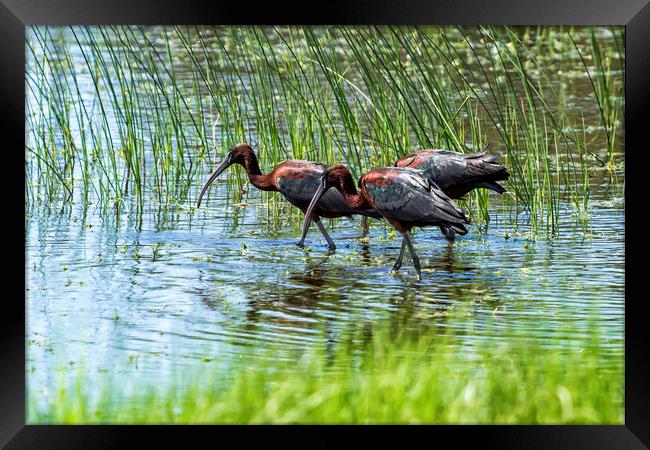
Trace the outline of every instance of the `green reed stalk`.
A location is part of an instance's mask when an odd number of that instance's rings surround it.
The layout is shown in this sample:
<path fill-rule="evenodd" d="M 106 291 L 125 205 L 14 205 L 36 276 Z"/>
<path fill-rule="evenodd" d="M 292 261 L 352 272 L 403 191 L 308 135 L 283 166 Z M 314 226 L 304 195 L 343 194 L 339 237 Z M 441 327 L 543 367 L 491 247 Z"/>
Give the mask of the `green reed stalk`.
<path fill-rule="evenodd" d="M 30 61 L 26 76 L 28 93 L 33 100 L 27 122 L 31 130 L 27 165 L 27 203 L 42 197 L 71 203 L 77 179 L 81 180 L 83 202 L 93 192 L 103 205 L 133 201 L 140 212 L 151 197 L 163 208 L 181 202 L 194 203 L 191 194 L 202 182 L 202 176 L 232 144 L 245 140 L 255 146 L 265 170 L 288 158 L 348 164 L 356 176 L 374 167 L 392 165 L 398 157 L 416 149 L 436 147 L 471 152 L 488 144 L 510 169 L 509 193 L 498 201 L 515 228 L 521 207 L 534 232 L 558 233 L 560 207 L 567 202 L 575 206 L 576 219 L 581 222 L 589 209 L 591 161 L 603 162 L 610 171 L 610 183 L 617 183 L 622 111 L 622 35 L 613 29 L 613 42 L 600 41 L 594 28 L 581 30 L 581 40 L 573 37 L 574 30 L 522 27 L 433 28 L 417 27 L 228 27 L 181 27 L 149 29 L 123 26 L 70 28 L 71 38 L 47 28 L 34 28 L 27 38 Z M 586 135 L 585 125 L 567 111 L 561 85 L 558 91 L 551 85 L 557 66 L 538 57 L 545 52 L 558 58 L 574 47 L 589 79 L 604 131 L 602 149 Z M 488 225 L 491 198 L 487 192 L 475 191 L 463 202 L 475 223 Z M 243 171 L 232 169 L 227 191 L 241 202 L 249 189 Z M 265 194 L 265 206 L 275 222 L 284 204 L 276 194 Z M 586 38 L 591 55 L 584 53 Z M 289 217 L 300 214 L 289 208 Z"/>

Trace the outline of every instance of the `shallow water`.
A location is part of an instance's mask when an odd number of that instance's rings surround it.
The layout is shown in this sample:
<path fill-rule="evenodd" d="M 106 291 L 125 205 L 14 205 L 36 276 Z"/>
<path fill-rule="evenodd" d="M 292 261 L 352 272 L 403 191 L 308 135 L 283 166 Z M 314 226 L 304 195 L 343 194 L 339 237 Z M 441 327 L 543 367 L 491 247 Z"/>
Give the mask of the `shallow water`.
<path fill-rule="evenodd" d="M 416 248 L 422 260 L 423 280 L 417 283 L 410 260 L 406 259 L 399 275 L 387 274 L 401 245 L 397 239 L 387 240 L 389 229 L 374 221 L 368 243 L 345 239 L 359 234 L 358 222 L 342 222 L 330 233 L 338 246 L 336 253 L 328 257 L 326 244 L 316 229 L 309 232 L 307 253 L 295 245 L 300 234 L 297 227 L 282 227 L 274 237 L 265 236 L 266 209 L 259 191 L 250 191 L 246 209 L 227 203 L 225 184 L 216 182 L 205 206 L 193 214 L 184 210 L 170 212 L 174 222 L 162 222 L 156 214 L 144 214 L 141 229 L 135 224 L 87 211 L 85 219 L 79 206 L 63 214 L 43 211 L 29 217 L 26 223 L 28 356 L 29 384 L 46 393 L 57 372 L 82 363 L 91 382 L 96 375 L 128 380 L 144 377 L 162 384 L 172 381 L 178 367 L 225 367 L 236 363 L 242 354 L 268 358 L 272 346 L 274 359 L 291 359 L 311 347 L 329 347 L 352 332 L 389 326 L 413 333 L 434 329 L 453 335 L 455 344 L 466 349 L 468 360 L 472 358 L 472 348 L 482 339 L 507 342 L 536 340 L 551 350 L 590 345 L 593 333 L 597 331 L 604 364 L 620 364 L 623 353 L 624 295 L 623 209 L 621 205 L 593 206 L 590 233 L 569 229 L 553 240 L 505 237 L 497 214 L 484 237 L 474 230 L 450 245 L 435 227 L 416 232 Z M 238 225 L 233 227 L 233 210 L 239 210 Z M 155 261 L 152 247 L 158 245 Z"/>
<path fill-rule="evenodd" d="M 314 227 L 307 238 L 307 251 L 297 247 L 301 217 L 283 202 L 278 210 L 267 208 L 267 202 L 278 194 L 265 194 L 250 188 L 238 204 L 225 179 L 238 169 L 232 168 L 213 185 L 200 210 L 180 205 L 157 209 L 155 199 L 147 200 L 143 214 L 105 214 L 97 204 L 78 203 L 62 208 L 31 207 L 26 218 L 26 266 L 27 368 L 30 391 L 45 402 L 57 380 L 83 366 L 87 384 L 106 377 L 123 384 L 147 378 L 160 386 L 177 382 L 175 377 L 181 368 L 221 370 L 237 366 L 243 354 L 259 359 L 292 360 L 312 347 L 329 349 L 350 336 L 371 336 L 372 330 L 387 327 L 416 335 L 427 330 L 450 336 L 466 357 L 457 364 L 468 364 L 479 342 L 538 342 L 551 351 L 598 344 L 603 367 L 622 364 L 624 347 L 624 209 L 622 200 L 608 188 L 604 172 L 596 172 L 591 180 L 590 223 L 586 230 L 574 224 L 568 205 L 563 205 L 559 237 L 533 239 L 523 224 L 515 233 L 500 216 L 498 195 L 492 195 L 491 223 L 484 235 L 471 225 L 469 234 L 449 244 L 435 227 L 416 231 L 414 237 L 423 268 L 423 279 L 418 283 L 408 256 L 398 276 L 388 274 L 401 245 L 379 221 L 373 221 L 368 242 L 352 240 L 360 231 L 358 220 L 327 225 L 339 249 L 329 256 L 323 239 Z M 567 103 L 578 111 L 589 109 L 588 79 L 569 80 Z M 209 169 L 206 165 L 190 192 L 190 204 Z M 93 89 L 82 81 L 82 89 Z"/>

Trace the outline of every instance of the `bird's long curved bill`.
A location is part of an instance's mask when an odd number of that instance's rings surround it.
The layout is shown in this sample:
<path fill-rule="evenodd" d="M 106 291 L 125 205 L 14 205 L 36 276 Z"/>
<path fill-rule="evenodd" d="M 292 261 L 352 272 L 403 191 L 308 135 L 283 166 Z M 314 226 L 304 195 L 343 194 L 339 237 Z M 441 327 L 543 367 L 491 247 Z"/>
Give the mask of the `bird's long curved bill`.
<path fill-rule="evenodd" d="M 199 208 L 201 203 L 202 198 L 209 187 L 212 183 L 230 164 L 229 158 L 225 158 L 219 165 L 210 176 L 204 185 L 201 191 L 197 201 L 196 208 Z"/>
<path fill-rule="evenodd" d="M 311 213 L 315 206 L 327 189 L 324 183 L 320 183 L 306 211 L 304 220 L 303 225 L 303 236 L 305 236 L 310 224 L 310 220 L 309 220 Z"/>

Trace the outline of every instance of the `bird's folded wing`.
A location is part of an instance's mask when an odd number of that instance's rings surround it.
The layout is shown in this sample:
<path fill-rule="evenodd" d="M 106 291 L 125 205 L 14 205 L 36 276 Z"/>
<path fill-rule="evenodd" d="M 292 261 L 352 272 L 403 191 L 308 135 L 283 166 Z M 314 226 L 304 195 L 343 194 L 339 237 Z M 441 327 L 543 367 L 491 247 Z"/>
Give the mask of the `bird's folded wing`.
<path fill-rule="evenodd" d="M 439 221 L 455 223 L 465 223 L 466 219 L 462 212 L 445 193 L 436 188 L 423 176 L 419 174 L 403 172 L 394 180 L 389 183 L 379 184 L 372 184 L 366 183 L 365 188 L 376 208 L 388 217 L 408 221 L 420 221 L 435 222 Z"/>

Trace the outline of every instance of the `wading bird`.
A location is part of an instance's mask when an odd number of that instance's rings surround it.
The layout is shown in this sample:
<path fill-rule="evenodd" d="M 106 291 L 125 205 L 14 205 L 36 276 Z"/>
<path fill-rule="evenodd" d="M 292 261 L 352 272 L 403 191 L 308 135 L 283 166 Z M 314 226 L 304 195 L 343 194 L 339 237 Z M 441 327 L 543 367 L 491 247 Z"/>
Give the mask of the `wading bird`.
<path fill-rule="evenodd" d="M 250 183 L 257 188 L 264 191 L 279 191 L 287 201 L 298 208 L 304 213 L 319 185 L 320 177 L 326 169 L 326 165 L 300 160 L 288 160 L 281 163 L 268 174 L 262 174 L 255 153 L 248 144 L 239 144 L 228 151 L 224 159 L 216 168 L 204 185 L 196 202 L 199 209 L 203 196 L 213 181 L 227 168 L 234 163 L 245 167 Z M 311 221 L 315 222 L 328 243 L 329 249 L 333 251 L 336 247 L 320 220 L 320 217 L 330 218 L 347 217 L 357 214 L 380 219 L 381 215 L 375 211 L 370 210 L 356 211 L 347 205 L 342 195 L 337 190 L 332 190 L 327 195 L 323 195 L 314 207 L 309 216 L 305 217 L 305 227 L 299 245 L 302 246 Z M 363 235 L 367 234 L 367 228 L 364 227 Z"/>
<path fill-rule="evenodd" d="M 307 209 L 303 232 L 309 227 L 308 217 L 320 198 L 333 187 L 342 194 L 349 207 L 356 211 L 376 210 L 398 231 L 403 235 L 401 250 L 397 260 L 390 272 L 397 272 L 401 266 L 405 248 L 408 247 L 419 280 L 421 276 L 421 272 L 419 259 L 413 247 L 410 231 L 414 226 L 422 227 L 432 225 L 446 227 L 461 235 L 467 234 L 467 230 L 463 225 L 469 223 L 468 219 L 446 194 L 428 177 L 422 172 L 416 169 L 392 167 L 372 170 L 363 175 L 359 181 L 360 192 L 356 189 L 352 176 L 344 165 L 334 165 L 327 168 L 320 178 L 320 183 Z"/>
<path fill-rule="evenodd" d="M 421 171 L 452 199 L 457 199 L 462 197 L 470 191 L 476 188 L 485 188 L 501 194 L 507 191 L 497 181 L 507 180 L 510 174 L 504 166 L 497 163 L 495 156 L 485 154 L 485 148 L 482 152 L 471 154 L 466 154 L 445 150 L 426 149 L 418 151 L 401 158 L 395 163 L 395 167 L 405 167 L 417 169 Z M 442 224 L 441 230 L 448 239 L 452 240 L 455 235 L 453 229 Z"/>

